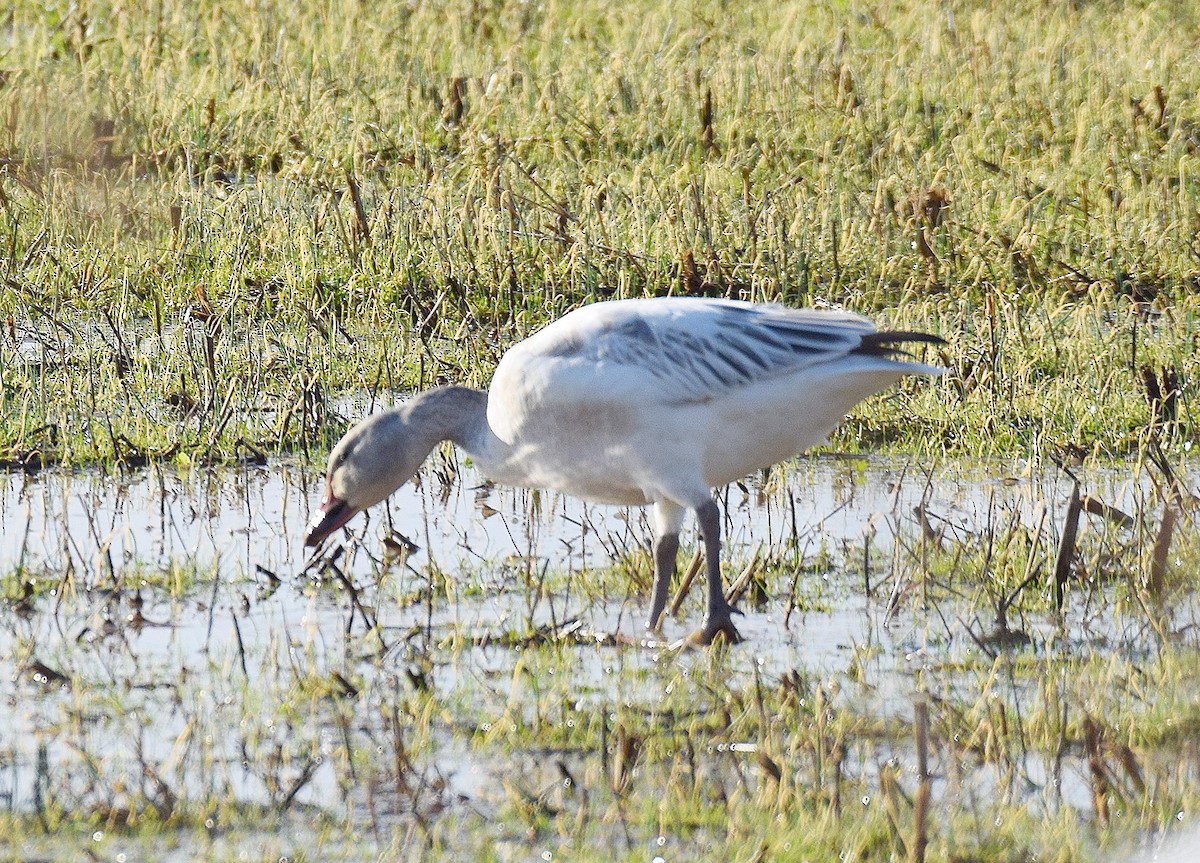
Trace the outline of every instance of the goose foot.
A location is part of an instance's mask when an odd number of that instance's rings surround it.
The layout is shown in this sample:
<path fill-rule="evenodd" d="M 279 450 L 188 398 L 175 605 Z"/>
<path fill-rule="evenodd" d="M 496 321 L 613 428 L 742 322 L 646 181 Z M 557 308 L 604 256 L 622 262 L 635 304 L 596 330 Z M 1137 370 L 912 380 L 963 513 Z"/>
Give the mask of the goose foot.
<path fill-rule="evenodd" d="M 644 636 L 636 640 L 639 645 L 643 647 L 656 648 L 669 648 L 673 646 L 660 627 L 653 627 L 648 625 L 645 630 Z"/>
<path fill-rule="evenodd" d="M 723 615 L 706 617 L 703 626 L 672 646 L 678 648 L 692 648 L 708 646 L 720 641 L 728 645 L 738 644 L 744 640 L 733 623 L 731 612 Z"/>

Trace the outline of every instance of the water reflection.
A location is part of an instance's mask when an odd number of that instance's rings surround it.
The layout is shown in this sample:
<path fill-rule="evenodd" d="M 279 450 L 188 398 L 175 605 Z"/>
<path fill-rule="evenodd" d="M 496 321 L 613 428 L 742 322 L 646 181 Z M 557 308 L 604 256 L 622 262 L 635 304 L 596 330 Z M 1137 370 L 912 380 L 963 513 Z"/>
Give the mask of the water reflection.
<path fill-rule="evenodd" d="M 320 471 L 297 461 L 262 468 L 11 474 L 0 477 L 0 569 L 7 601 L 0 605 L 0 675 L 7 698 L 0 710 L 0 785 L 13 809 L 35 806 L 38 765 L 101 758 L 105 775 L 178 777 L 188 797 L 289 805 L 288 784 L 304 778 L 297 802 L 326 809 L 341 799 L 353 827 L 374 804 L 328 765 L 342 750 L 341 701 L 356 704 L 356 732 L 373 741 L 389 737 L 388 713 L 411 692 L 432 691 L 469 713 L 507 702 L 517 668 L 540 662 L 538 689 L 558 687 L 573 716 L 624 704 L 655 705 L 679 687 L 704 687 L 709 654 L 675 656 L 656 648 L 613 649 L 613 634 L 637 641 L 647 601 L 649 528 L 644 511 L 592 506 L 559 494 L 495 488 L 445 451 L 384 506 L 356 519 L 333 568 L 306 556 L 302 531 L 323 489 Z M 987 639 L 1006 593 L 991 582 L 993 571 L 1031 548 L 1028 592 L 1043 599 L 1071 480 L 1017 463 L 951 463 L 927 469 L 910 460 L 823 458 L 804 460 L 723 490 L 729 580 L 758 555 L 771 574 L 759 602 L 748 594 L 739 627 L 748 640 L 722 661 L 732 681 L 822 679 L 841 707 L 879 716 L 908 716 L 914 694 L 935 682 L 947 703 L 971 705 L 993 688 L 1012 704 L 1041 697 L 1039 679 L 1012 675 L 997 683 L 991 657 L 1008 648 Z M 1140 536 L 1103 518 L 1083 524 L 1081 581 L 1073 586 L 1065 626 L 1039 602 L 1014 595 L 1007 625 L 1025 635 L 1028 655 L 1150 656 L 1164 632 L 1193 647 L 1198 640 L 1194 597 L 1185 591 L 1154 625 L 1121 581 L 1100 570 L 1137 561 Z M 1062 762 L 1028 751 L 1006 772 L 988 763 L 968 765 L 935 793 L 1009 794 L 1019 772 L 1033 807 L 1092 805 L 1086 771 L 1063 772 Z M 486 730 L 457 728 L 452 720 L 435 728 L 422 769 L 436 793 L 427 805 L 440 811 L 456 800 L 486 800 L 488 783 L 514 768 L 506 755 L 492 765 L 464 741 Z M 1156 513 L 1153 482 L 1127 469 L 1090 473 L 1087 491 L 1129 514 Z M 846 771 L 868 785 L 878 784 L 880 765 L 911 754 L 866 737 L 847 753 Z M 573 640 L 566 654 L 527 658 L 517 646 L 533 632 L 557 632 L 569 620 Z M 681 636 L 703 613 L 697 589 L 668 631 Z M 64 798 L 93 802 L 97 794 L 71 777 Z M 684 564 L 697 543 L 694 531 L 684 536 Z"/>
<path fill-rule="evenodd" d="M 889 599 L 894 612 L 902 575 L 927 548 L 966 545 L 1021 528 L 1050 551 L 1066 506 L 1069 481 L 1055 471 L 1035 472 L 1018 463 L 954 463 L 928 470 L 911 461 L 825 457 L 798 462 L 722 490 L 730 581 L 756 552 L 796 568 L 790 604 L 770 602 L 738 622 L 757 650 L 803 651 L 806 662 L 846 652 L 879 627 Z M 322 490 L 320 471 L 297 460 L 261 467 L 179 470 L 164 466 L 130 474 L 46 471 L 35 475 L 7 474 L 0 481 L 0 573 L 24 573 L 18 581 L 69 579 L 74 590 L 136 589 L 140 581 L 215 576 L 214 596 L 239 604 L 276 578 L 293 587 L 272 597 L 284 609 L 296 603 L 309 560 L 301 542 L 305 523 Z M 639 634 L 644 593 L 611 573 L 611 565 L 645 547 L 651 535 L 644 510 L 589 505 L 571 497 L 544 492 L 495 488 L 447 452 L 436 454 L 414 483 L 350 524 L 353 539 L 337 565 L 352 580 L 391 581 L 391 596 L 417 595 L 430 572 L 448 577 L 455 604 L 437 609 L 444 623 L 478 629 L 526 618 L 529 625 L 581 614 L 593 630 Z M 1127 513 L 1150 509 L 1151 483 L 1115 469 L 1088 477 L 1092 493 Z M 928 619 L 890 614 L 891 644 L 909 654 L 923 646 Z M 546 602 L 529 596 L 529 586 L 550 574 L 562 588 Z M 398 611 L 380 622 L 403 629 L 410 621 Z M 1085 533 L 1116 530 L 1094 519 L 1084 525 Z M 395 565 L 395 551 L 418 547 L 403 565 Z M 1046 570 L 1049 559 L 1030 560 L 1031 572 Z M 697 537 L 684 535 L 684 563 Z M 964 600 L 978 599 L 978 590 L 962 585 Z"/>

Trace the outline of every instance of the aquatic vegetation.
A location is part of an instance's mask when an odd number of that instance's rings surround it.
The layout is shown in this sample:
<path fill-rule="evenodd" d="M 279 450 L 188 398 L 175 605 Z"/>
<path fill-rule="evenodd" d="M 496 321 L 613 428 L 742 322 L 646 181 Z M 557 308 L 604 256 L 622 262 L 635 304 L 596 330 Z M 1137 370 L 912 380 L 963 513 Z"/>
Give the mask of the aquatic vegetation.
<path fill-rule="evenodd" d="M 6 520 L 23 511 L 28 532 L 67 540 L 22 550 L 19 534 L 5 534 L 0 561 L 23 560 L 0 605 L 0 672 L 9 706 L 1 737 L 4 854 L 66 859 L 89 847 L 98 854 L 331 859 L 522 859 L 532 853 L 585 859 L 736 858 L 745 852 L 789 860 L 837 854 L 862 860 L 910 858 L 919 842 L 930 860 L 1111 859 L 1191 824 L 1198 778 L 1191 751 L 1200 714 L 1196 594 L 1186 574 L 1197 551 L 1190 531 L 1177 536 L 1166 578 L 1156 586 L 1147 551 L 1161 516 L 1153 467 L 1131 479 L 1122 469 L 1079 473 L 1089 498 L 1128 516 L 1125 523 L 1090 503 L 1077 534 L 1061 612 L 1053 576 L 1072 477 L 1004 462 L 917 471 L 911 462 L 822 460 L 796 464 L 730 489 L 726 530 L 746 644 L 678 654 L 639 640 L 651 559 L 637 515 L 551 495 L 480 488 L 478 474 L 463 464 L 441 485 L 432 465 L 380 515 L 370 517 L 327 554 L 301 558 L 303 518 L 318 496 L 321 476 L 304 467 L 228 470 L 205 491 L 201 473 L 148 469 L 115 490 L 102 474 L 41 474 L 0 495 Z M 92 530 L 86 514 L 135 508 L 161 513 L 113 534 Z M 666 626 L 679 628 L 704 602 L 694 589 Z M 44 574 L 71 571 L 73 589 L 40 586 Z M 197 505 L 179 512 L 161 505 L 187 494 Z M 684 561 L 700 543 L 686 534 Z"/>

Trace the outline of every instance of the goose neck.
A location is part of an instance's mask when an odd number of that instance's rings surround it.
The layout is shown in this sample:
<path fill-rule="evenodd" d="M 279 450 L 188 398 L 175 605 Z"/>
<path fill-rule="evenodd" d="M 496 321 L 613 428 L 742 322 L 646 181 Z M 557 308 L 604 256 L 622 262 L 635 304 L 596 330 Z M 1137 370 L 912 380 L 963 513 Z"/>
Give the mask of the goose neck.
<path fill-rule="evenodd" d="M 470 452 L 486 425 L 487 393 L 472 388 L 452 385 L 434 388 L 416 396 L 406 405 L 411 423 L 430 432 L 436 441 L 449 440 Z"/>

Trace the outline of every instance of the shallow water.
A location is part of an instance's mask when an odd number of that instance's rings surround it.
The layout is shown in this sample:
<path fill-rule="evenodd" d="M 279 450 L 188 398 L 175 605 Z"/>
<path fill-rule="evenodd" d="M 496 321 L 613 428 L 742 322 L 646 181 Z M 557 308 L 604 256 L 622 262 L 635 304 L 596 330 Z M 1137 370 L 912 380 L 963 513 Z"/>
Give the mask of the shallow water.
<path fill-rule="evenodd" d="M 827 457 L 804 461 L 724 491 L 726 580 L 730 581 L 758 548 L 772 551 L 812 570 L 796 577 L 796 590 L 812 610 L 791 613 L 775 601 L 738 619 L 749 653 L 771 673 L 794 667 L 836 667 L 867 643 L 899 672 L 937 638 L 939 658 L 945 659 L 945 625 L 922 614 L 888 614 L 898 547 L 910 550 L 923 539 L 915 508 L 923 505 L 928 525 L 948 542 L 968 541 L 1018 521 L 1032 530 L 1044 518 L 1045 537 L 1057 536 L 1070 485 L 1057 471 L 1036 473 L 1017 463 L 952 464 L 929 471 L 904 461 Z M 6 474 L 0 487 L 0 574 L 22 570 L 30 578 L 53 582 L 69 573 L 74 591 L 101 597 L 118 582 L 126 591 L 179 576 L 211 581 L 213 598 L 238 609 L 248 625 L 243 640 L 268 639 L 280 619 L 319 629 L 344 626 L 346 603 L 337 595 L 314 596 L 306 569 L 312 551 L 302 547 L 303 529 L 322 492 L 320 472 L 297 462 L 257 468 L 178 471 L 167 468 L 122 474 L 74 473 Z M 396 630 L 431 624 L 465 630 L 474 637 L 559 623 L 577 616 L 597 634 L 642 637 L 647 596 L 626 586 L 598 597 L 588 587 L 598 573 L 647 544 L 651 533 L 644 510 L 590 505 L 564 495 L 489 487 L 473 469 L 440 455 L 387 503 L 350 523 L 356 540 L 338 564 L 354 582 L 388 579 L 397 593 L 421 590 L 429 570 L 447 574 L 453 602 L 434 602 L 390 615 L 385 625 Z M 171 627 L 146 627 L 137 637 L 143 652 L 212 642 L 215 612 L 211 604 L 202 616 L 165 608 Z M 1088 476 L 1088 491 L 1128 513 L 1146 507 L 1149 483 L 1117 470 Z M 387 565 L 380 537 L 398 534 L 418 546 L 405 566 Z M 667 621 L 668 637 L 682 636 L 698 617 L 703 579 L 696 580 L 680 621 Z M 548 571 L 559 574 L 560 589 L 542 596 L 528 586 Z M 1112 618 L 1091 619 L 1084 615 L 1078 627 L 1099 625 L 1105 638 L 1117 637 Z M 269 572 L 283 581 L 267 602 L 252 601 L 250 594 L 269 585 Z M 697 537 L 686 532 L 680 567 L 690 559 Z M 12 631 L 0 632 L 0 649 L 9 654 Z M 1109 529 L 1085 516 L 1083 531 Z"/>
<path fill-rule="evenodd" d="M 270 611 L 299 620 L 314 612 L 303 589 L 310 550 L 302 548 L 303 528 L 321 493 L 322 478 L 311 467 L 292 462 L 271 467 L 184 472 L 167 469 L 139 471 L 127 476 L 78 473 L 7 474 L 0 489 L 0 574 L 21 570 L 34 578 L 53 581 L 69 571 L 76 589 L 92 591 L 163 580 L 174 570 L 218 576 L 217 596 L 266 584 L 268 571 L 283 579 L 284 589 L 271 596 Z M 725 490 L 727 580 L 737 574 L 756 548 L 785 549 L 798 561 L 826 560 L 798 584 L 807 596 L 817 595 L 821 612 L 781 618 L 780 609 L 746 613 L 738 622 L 753 648 L 788 668 L 799 657 L 809 664 L 835 660 L 862 640 L 871 623 L 865 589 L 886 590 L 895 536 L 915 536 L 914 507 L 923 501 L 939 528 L 966 534 L 1001 510 L 1031 510 L 1030 499 L 1045 489 L 1029 479 L 1013 478 L 1017 465 L 976 466 L 928 475 L 903 462 L 824 458 L 798 464 L 762 483 Z M 388 567 L 389 578 L 416 580 L 430 566 L 474 587 L 483 601 L 461 600 L 436 612 L 479 635 L 505 626 L 538 625 L 581 614 L 597 632 L 641 637 L 647 598 L 641 593 L 574 602 L 590 569 L 602 568 L 648 544 L 650 530 L 644 510 L 590 505 L 563 495 L 488 487 L 472 468 L 443 459 L 424 469 L 420 485 L 407 485 L 382 506 L 350 523 L 357 542 L 346 575 L 367 580 L 383 572 L 381 537 L 394 531 L 419 546 L 405 567 Z M 529 591 L 497 589 L 536 576 L 545 570 L 566 574 L 567 590 L 530 608 Z M 888 641 L 919 648 L 920 633 L 893 625 Z M 690 619 L 667 624 L 675 635 L 683 635 L 703 591 L 698 579 L 692 590 Z M 424 622 L 425 610 L 388 621 L 393 628 Z M 686 532 L 680 567 L 690 559 L 696 536 Z M 139 636 L 142 644 L 172 640 L 149 631 Z M 173 630 L 197 623 L 173 620 Z M 246 615 L 253 626 L 262 608 Z"/>
<path fill-rule="evenodd" d="M 908 548 L 922 537 L 915 507 L 924 505 L 929 526 L 950 541 L 963 540 L 1019 521 L 1032 529 L 1044 517 L 1044 538 L 1057 535 L 1071 484 L 1056 471 L 1034 473 L 1019 463 L 955 464 L 928 470 L 904 461 L 827 457 L 809 460 L 724 491 L 726 580 L 735 576 L 757 548 L 784 553 L 819 570 L 802 576 L 797 587 L 820 594 L 822 609 L 802 626 L 771 609 L 738 619 L 755 652 L 802 651 L 808 663 L 834 659 L 860 639 L 875 597 L 889 589 L 897 538 Z M 137 587 L 139 579 L 159 580 L 174 569 L 217 574 L 222 589 L 266 583 L 269 572 L 294 585 L 311 555 L 302 545 L 303 529 L 322 492 L 320 472 L 298 462 L 270 466 L 182 471 L 164 468 L 118 474 L 44 472 L 30 476 L 11 472 L 0 478 L 0 574 L 22 570 L 43 581 L 70 572 L 77 588 Z M 568 591 L 529 610 L 529 591 L 510 591 L 482 602 L 459 602 L 454 623 L 483 632 L 523 614 L 534 625 L 583 613 L 591 629 L 640 637 L 647 598 L 641 593 L 573 606 L 570 585 L 647 545 L 651 533 L 645 511 L 587 504 L 564 495 L 489 487 L 473 469 L 439 455 L 422 472 L 419 484 L 405 486 L 384 505 L 356 518 L 349 526 L 357 540 L 346 574 L 361 579 L 383 572 L 381 538 L 393 531 L 418 546 L 406 567 L 387 567 L 391 577 L 415 578 L 431 567 L 488 592 L 488 588 L 548 571 L 567 574 Z M 1088 491 L 1126 512 L 1141 512 L 1149 495 L 1148 484 L 1117 470 L 1088 476 Z M 891 643 L 920 647 L 920 635 L 891 620 Z M 274 600 L 281 609 L 292 609 L 301 592 L 286 590 Z M 689 560 L 697 537 L 686 528 L 680 568 Z M 668 623 L 677 636 L 691 620 Z M 1106 528 L 1085 517 L 1083 531 Z M 698 579 L 690 594 L 695 602 L 703 591 Z M 402 616 L 390 625 L 403 626 L 410 621 Z"/>
<path fill-rule="evenodd" d="M 419 478 L 366 517 L 358 516 L 338 565 L 361 594 L 362 610 L 301 545 L 303 529 L 321 494 L 321 473 L 297 461 L 243 469 L 8 474 L 0 478 L 0 565 L 10 600 L 0 613 L 0 803 L 25 811 L 34 805 L 41 763 L 84 749 L 136 775 L 144 762 L 186 778 L 186 791 L 266 804 L 279 799 L 281 778 L 259 767 L 262 751 L 278 752 L 282 772 L 294 778 L 297 748 L 334 759 L 341 739 L 330 722 L 297 726 L 274 706 L 302 683 L 344 672 L 372 692 L 402 686 L 407 673 L 422 674 L 433 689 L 475 700 L 504 699 L 517 653 L 505 646 L 535 630 L 577 619 L 580 645 L 558 685 L 576 706 L 657 702 L 708 657 L 666 653 L 658 646 L 614 648 L 617 633 L 632 643 L 642 638 L 647 596 L 613 560 L 627 560 L 650 539 L 644 511 L 590 505 L 559 495 L 488 487 L 471 467 L 436 454 Z M 923 672 L 973 660 L 983 647 L 973 638 L 993 623 L 974 588 L 931 609 L 900 584 L 913 556 L 932 531 L 948 543 L 973 543 L 1016 522 L 1056 538 L 1071 482 L 1056 471 L 1033 471 L 1018 463 L 958 463 L 926 469 L 898 460 L 825 457 L 806 460 L 724 491 L 727 581 L 761 548 L 794 569 L 795 611 L 777 595 L 758 606 L 746 599 L 738 625 L 747 642 L 729 654 L 730 673 L 775 678 L 795 670 L 829 681 L 851 674 L 870 683 L 853 697 L 881 715 L 908 715 Z M 1013 613 L 1041 650 L 1056 638 L 1077 651 L 1146 653 L 1155 647 L 1144 620 L 1108 614 L 1082 589 L 1074 593 L 1065 632 L 1047 618 Z M 440 784 L 439 798 L 488 807 L 497 778 L 508 769 L 444 733 L 426 762 Z M 1151 482 L 1115 468 L 1086 476 L 1087 491 L 1132 514 L 1149 506 Z M 365 801 L 338 788 L 332 770 L 316 769 L 295 802 L 362 819 Z M 1051 766 L 1030 755 L 1025 777 L 1082 812 L 1092 805 L 1084 775 L 1051 776 Z M 666 635 L 678 638 L 700 619 L 702 588 L 698 581 Z M 420 547 L 403 563 L 387 562 L 383 536 L 402 535 Z M 1196 609 L 1186 601 L 1175 610 L 1174 625 L 1196 642 Z M 378 620 L 381 644 L 366 645 L 364 612 Z M 36 662 L 71 679 L 46 683 L 30 671 Z M 977 792 L 1000 781 L 983 768 L 971 780 Z M 221 735 L 260 724 L 238 747 Z M 104 795 L 72 777 L 77 800 Z M 36 598 L 21 608 L 21 583 L 38 583 Z M 681 566 L 690 558 L 697 538 L 685 535 Z M 1088 519 L 1083 533 L 1110 531 L 1106 524 Z M 107 701 L 84 688 L 125 693 Z M 193 746 L 198 729 L 217 739 Z M 80 724 L 73 737 L 61 731 L 68 720 Z M 363 665 L 368 647 L 383 656 Z M 856 769 L 873 772 L 869 756 Z M 554 589 L 535 589 L 543 576 Z"/>

